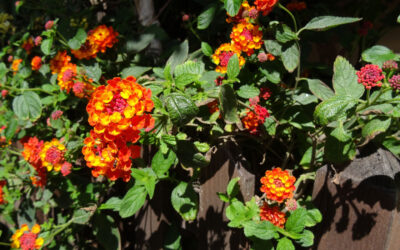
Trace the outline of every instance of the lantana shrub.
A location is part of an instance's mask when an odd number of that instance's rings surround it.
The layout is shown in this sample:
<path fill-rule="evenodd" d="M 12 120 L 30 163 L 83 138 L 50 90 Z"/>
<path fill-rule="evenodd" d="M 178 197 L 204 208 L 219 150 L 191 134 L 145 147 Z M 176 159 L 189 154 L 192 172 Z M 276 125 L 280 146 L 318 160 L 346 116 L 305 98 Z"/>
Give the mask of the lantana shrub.
<path fill-rule="evenodd" d="M 215 195 L 227 204 L 224 214 L 228 220 L 228 227 L 242 229 L 254 249 L 292 249 L 312 246 L 314 242 L 312 227 L 323 220 L 321 213 L 312 205 L 310 187 L 319 167 L 327 163 L 339 164 L 353 160 L 358 150 L 368 144 L 384 147 L 399 157 L 400 75 L 398 66 L 399 56 L 387 47 L 373 44 L 373 22 L 356 17 L 339 17 L 323 13 L 302 1 L 255 0 L 189 1 L 181 9 L 167 1 L 153 21 L 160 17 L 161 24 L 139 25 L 141 10 L 130 1 L 111 2 L 79 1 L 69 5 L 62 1 L 17 1 L 12 4 L 0 3 L 0 92 L 0 201 L 1 245 L 17 249 L 46 249 L 92 248 L 119 249 L 132 243 L 122 230 L 128 218 L 132 218 L 160 190 L 160 183 L 171 185 L 168 204 L 182 221 L 196 221 L 199 208 L 198 186 L 200 173 L 209 167 L 214 151 L 227 141 L 238 146 L 254 172 L 255 194 L 250 200 L 243 200 L 239 177 L 232 178 L 224 191 L 217 189 Z M 346 34 L 348 43 L 361 45 L 355 68 L 349 61 L 350 56 L 337 56 L 332 65 L 317 66 L 309 61 L 312 37 L 340 29 Z M 165 243 L 165 249 L 182 249 L 184 242 L 180 220 L 169 226 L 168 235 L 175 239 L 173 244 Z M 179 39 L 173 37 L 177 27 L 175 22 L 179 22 Z"/>

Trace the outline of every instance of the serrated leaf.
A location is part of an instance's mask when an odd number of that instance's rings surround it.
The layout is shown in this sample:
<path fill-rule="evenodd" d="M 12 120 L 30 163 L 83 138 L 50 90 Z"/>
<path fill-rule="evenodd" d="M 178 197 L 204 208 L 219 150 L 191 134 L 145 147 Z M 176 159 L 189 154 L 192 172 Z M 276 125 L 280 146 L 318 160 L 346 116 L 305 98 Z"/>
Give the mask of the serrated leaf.
<path fill-rule="evenodd" d="M 335 96 L 331 98 L 324 101 L 317 106 L 314 113 L 314 117 L 317 123 L 323 125 L 327 125 L 328 123 L 342 119 L 346 117 L 349 110 L 355 106 L 357 102 L 353 99 L 347 96 L 343 96 L 339 95 L 340 96 Z"/>
<path fill-rule="evenodd" d="M 240 71 L 239 60 L 238 55 L 235 53 L 229 60 L 227 68 L 227 71 L 228 79 L 234 79 L 238 76 Z"/>
<path fill-rule="evenodd" d="M 305 226 L 307 215 L 307 211 L 303 208 L 299 208 L 297 209 L 291 213 L 285 224 L 285 229 L 290 232 L 297 233 L 298 233 L 302 232 Z"/>
<path fill-rule="evenodd" d="M 119 211 L 122 203 L 122 199 L 121 199 L 117 197 L 112 197 L 109 199 L 104 203 L 100 205 L 99 209 L 110 209 L 114 211 Z"/>
<path fill-rule="evenodd" d="M 276 56 L 280 56 L 282 52 L 282 45 L 281 45 L 277 42 L 274 40 L 265 40 L 264 43 L 265 46 L 267 51 L 273 55 Z"/>
<path fill-rule="evenodd" d="M 320 16 L 314 18 L 307 23 L 299 32 L 299 34 L 302 30 L 306 30 L 323 31 L 340 25 L 347 24 L 357 22 L 363 19 L 361 18 L 346 17 L 328 16 Z"/>
<path fill-rule="evenodd" d="M 42 107 L 41 101 L 38 95 L 34 92 L 30 91 L 26 91 L 21 95 L 14 98 L 12 106 L 13 106 L 13 110 L 14 112 L 19 118 L 24 120 L 29 119 L 33 121 L 37 120 L 40 116 L 41 115 Z"/>
<path fill-rule="evenodd" d="M 227 192 L 228 196 L 232 198 L 235 197 L 239 193 L 240 189 L 238 182 L 240 179 L 240 177 L 236 177 L 229 181 L 227 188 Z"/>
<path fill-rule="evenodd" d="M 338 56 L 335 61 L 334 64 L 333 85 L 336 95 L 342 95 L 349 96 L 356 99 L 360 98 L 364 92 L 364 86 L 358 83 L 356 72 L 354 68 L 344 57 Z"/>
<path fill-rule="evenodd" d="M 310 91 L 317 97 L 322 100 L 326 100 L 334 96 L 334 92 L 324 83 L 321 81 L 317 79 L 307 79 L 307 81 Z"/>
<path fill-rule="evenodd" d="M 18 121 L 16 119 L 12 118 L 11 119 L 7 124 L 5 131 L 6 142 L 7 141 L 8 141 L 14 136 L 17 129 L 18 123 Z"/>
<path fill-rule="evenodd" d="M 280 239 L 279 238 L 276 250 L 295 250 L 295 248 L 291 240 L 285 237 Z"/>
<path fill-rule="evenodd" d="M 356 154 L 356 147 L 354 141 L 342 142 L 331 136 L 328 136 L 326 141 L 325 144 L 324 150 L 325 154 L 324 155 L 326 159 L 327 160 L 334 163 L 342 163 L 346 161 L 352 160 L 355 158 Z"/>
<path fill-rule="evenodd" d="M 117 226 L 114 220 L 111 216 L 102 214 L 96 214 L 93 219 L 93 232 L 97 239 L 99 243 L 103 246 L 105 250 L 121 250 L 121 236 Z"/>
<path fill-rule="evenodd" d="M 171 202 L 174 209 L 181 215 L 184 220 L 192 221 L 197 217 L 198 207 L 198 196 L 191 185 L 186 182 L 180 182 L 174 189 L 171 194 Z"/>
<path fill-rule="evenodd" d="M 169 169 L 175 163 L 176 157 L 175 153 L 171 150 L 168 150 L 166 154 L 162 154 L 161 150 L 159 150 L 153 157 L 151 164 L 151 166 L 154 171 L 159 178 L 165 176 L 165 174 Z"/>
<path fill-rule="evenodd" d="M 201 49 L 204 55 L 209 56 L 211 56 L 213 54 L 213 50 L 209 44 L 205 42 L 201 42 Z"/>
<path fill-rule="evenodd" d="M 199 77 L 203 74 L 205 67 L 204 63 L 202 62 L 187 61 L 184 63 L 176 66 L 174 73 L 175 77 L 179 77 L 180 75 L 187 74 L 198 75 Z"/>
<path fill-rule="evenodd" d="M 185 41 L 175 48 L 172 54 L 169 58 L 167 62 L 167 66 L 169 63 L 170 67 L 171 73 L 174 72 L 176 66 L 183 63 L 187 58 L 189 49 L 188 40 L 185 40 Z"/>
<path fill-rule="evenodd" d="M 194 144 L 196 148 L 199 152 L 205 153 L 209 151 L 210 147 L 210 145 L 208 143 L 204 142 L 195 141 Z"/>
<path fill-rule="evenodd" d="M 314 226 L 318 223 L 322 221 L 322 215 L 320 211 L 318 209 L 314 208 L 314 209 L 307 210 L 307 217 L 305 225 L 306 227 L 310 227 Z"/>
<path fill-rule="evenodd" d="M 198 16 L 197 21 L 197 29 L 202 30 L 203 30 L 209 27 L 215 16 L 217 9 L 217 4 L 212 4 L 208 6 L 205 11 L 204 11 Z"/>
<path fill-rule="evenodd" d="M 225 194 L 217 192 L 217 194 L 220 200 L 224 202 L 229 202 L 230 201 L 229 197 Z"/>
<path fill-rule="evenodd" d="M 390 126 L 391 122 L 391 119 L 389 118 L 383 119 L 377 118 L 375 118 L 373 119 L 363 126 L 362 131 L 362 136 L 366 138 L 372 139 L 373 138 L 377 135 L 381 133 L 386 131 Z"/>
<path fill-rule="evenodd" d="M 219 101 L 221 109 L 222 117 L 223 115 L 224 120 L 230 123 L 235 123 L 240 121 L 237 114 L 237 103 L 234 91 L 229 85 L 225 84 L 220 87 Z"/>
<path fill-rule="evenodd" d="M 234 16 L 237 14 L 238 14 L 240 7 L 242 3 L 242 0 L 224 0 L 224 6 L 228 14 L 233 17 Z"/>
<path fill-rule="evenodd" d="M 195 168 L 204 167 L 208 166 L 209 162 L 201 153 L 199 153 L 193 142 L 186 140 L 178 140 L 177 143 L 177 149 L 176 154 L 180 162 L 186 167 L 191 167 Z"/>
<path fill-rule="evenodd" d="M 314 243 L 314 234 L 310 231 L 308 230 L 304 230 L 303 234 L 302 232 L 302 237 L 298 240 L 295 241 L 303 247 L 309 247 L 313 245 Z"/>
<path fill-rule="evenodd" d="M 366 50 L 362 53 L 362 59 L 367 62 L 378 65 L 379 67 L 383 67 L 382 66 L 385 61 L 392 60 L 398 60 L 399 56 L 394 53 L 393 51 L 386 47 L 381 45 L 376 45 Z"/>
<path fill-rule="evenodd" d="M 247 99 L 255 97 L 259 95 L 260 94 L 260 90 L 256 87 L 249 85 L 242 85 L 237 92 L 238 95 L 243 98 Z"/>
<path fill-rule="evenodd" d="M 296 43 L 292 42 L 286 44 L 282 47 L 282 51 L 281 58 L 284 66 L 288 72 L 292 72 L 296 69 L 300 62 L 300 52 L 298 47 Z"/>
<path fill-rule="evenodd" d="M 51 54 L 51 50 L 53 42 L 53 39 L 51 38 L 47 39 L 46 39 L 43 41 L 42 42 L 40 48 L 41 46 L 41 50 L 45 55 L 49 55 Z"/>
<path fill-rule="evenodd" d="M 170 116 L 172 123 L 176 125 L 181 126 L 187 123 L 191 120 L 196 116 L 198 112 L 198 108 L 191 99 L 187 96 L 183 94 L 179 93 L 172 93 L 166 97 L 165 100 L 165 105 Z"/>
<path fill-rule="evenodd" d="M 338 140 L 342 142 L 346 142 L 350 140 L 352 138 L 351 133 L 350 133 L 344 129 L 342 121 L 339 121 L 339 126 L 334 129 L 331 133 L 330 135 L 334 137 Z"/>
<path fill-rule="evenodd" d="M 135 185 L 127 192 L 123 199 L 121 204 L 119 213 L 122 218 L 126 218 L 131 216 L 135 214 L 144 204 L 146 199 L 147 193 L 145 187 L 141 185 Z"/>
<path fill-rule="evenodd" d="M 251 237 L 253 236 L 263 240 L 269 240 L 273 238 L 277 235 L 275 226 L 270 222 L 268 221 L 247 221 L 243 223 L 244 229 L 244 233 L 246 237 Z"/>
<path fill-rule="evenodd" d="M 279 24 L 277 28 L 276 29 L 276 34 L 275 32 L 276 38 L 276 40 L 282 43 L 286 43 L 293 40 L 297 39 L 297 37 L 296 33 L 292 31 L 290 27 L 284 24 L 280 25 Z"/>
<path fill-rule="evenodd" d="M 94 64 L 96 65 L 90 66 L 85 66 L 84 69 L 85 67 L 86 75 L 90 78 L 94 80 L 92 81 L 98 82 L 102 74 L 102 72 L 101 68 L 100 68 L 98 63 Z"/>
<path fill-rule="evenodd" d="M 73 223 L 79 224 L 83 224 L 81 225 L 88 223 L 92 215 L 93 214 L 82 209 L 78 209 L 77 211 L 76 209 L 73 215 Z"/>
<path fill-rule="evenodd" d="M 149 195 L 150 199 L 153 197 L 156 183 L 157 177 L 152 168 L 144 168 L 140 169 L 134 168 L 132 169 L 132 173 L 131 175 L 135 178 L 136 182 L 135 184 L 142 185 L 144 186 L 146 190 Z"/>
<path fill-rule="evenodd" d="M 179 89 L 184 90 L 185 86 L 198 80 L 199 76 L 196 74 L 184 73 L 175 78 L 175 84 Z"/>
<path fill-rule="evenodd" d="M 382 143 L 386 148 L 394 154 L 398 156 L 400 156 L 400 140 L 396 137 L 394 137 L 390 136 L 385 138 Z"/>

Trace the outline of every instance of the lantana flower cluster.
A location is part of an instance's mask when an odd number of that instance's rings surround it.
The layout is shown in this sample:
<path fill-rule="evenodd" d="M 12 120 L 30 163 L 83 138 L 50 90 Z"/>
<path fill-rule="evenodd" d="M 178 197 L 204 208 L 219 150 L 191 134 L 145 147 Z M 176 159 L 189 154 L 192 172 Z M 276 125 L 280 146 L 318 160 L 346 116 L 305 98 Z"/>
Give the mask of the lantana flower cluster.
<path fill-rule="evenodd" d="M 72 166 L 65 158 L 66 148 L 58 139 L 54 138 L 50 141 L 46 142 L 40 140 L 36 137 L 31 137 L 22 140 L 24 148 L 22 155 L 27 162 L 35 169 L 36 173 L 34 176 L 31 176 L 32 185 L 43 188 L 46 184 L 47 180 L 47 172 L 52 171 L 61 172 L 65 176 L 69 174 Z"/>
<path fill-rule="evenodd" d="M 263 43 L 262 39 L 263 35 L 261 27 L 257 23 L 258 14 L 260 11 L 263 15 L 267 15 L 272 9 L 277 2 L 277 0 L 258 0 L 254 2 L 255 6 L 251 6 L 247 1 L 243 1 L 241 6 L 237 15 L 232 17 L 228 15 L 227 22 L 234 24 L 232 31 L 230 35 L 231 41 L 230 43 L 222 43 L 212 56 L 212 60 L 217 66 L 215 71 L 222 73 L 226 73 L 229 60 L 235 54 L 239 57 L 239 66 L 242 67 L 245 62 L 245 58 L 241 56 L 242 52 L 249 56 L 251 56 L 256 50 L 260 49 Z M 267 59 L 273 60 L 274 56 L 266 56 Z"/>
<path fill-rule="evenodd" d="M 252 134 L 258 134 L 259 132 L 259 126 L 261 126 L 270 115 L 267 109 L 259 104 L 260 100 L 260 97 L 265 100 L 269 99 L 271 95 L 271 91 L 267 88 L 261 88 L 260 95 L 249 99 L 250 107 L 254 109 L 252 110 L 248 109 L 246 114 L 242 119 L 243 126 Z"/>
<path fill-rule="evenodd" d="M 154 105 L 151 99 L 151 90 L 143 87 L 137 83 L 135 78 L 131 76 L 124 79 L 117 77 L 107 81 L 108 85 L 103 85 L 97 88 L 92 95 L 86 109 L 89 115 L 89 123 L 93 128 L 89 137 L 84 140 L 85 145 L 82 150 L 88 167 L 92 169 L 93 176 L 103 175 L 111 180 L 115 180 L 121 178 L 125 181 L 129 181 L 130 177 L 132 163 L 130 158 L 138 158 L 140 155 L 140 147 L 132 144 L 139 140 L 141 130 L 150 130 L 154 125 L 154 120 L 149 113 L 153 109 Z"/>
<path fill-rule="evenodd" d="M 24 250 L 30 250 L 39 249 L 43 246 L 44 240 L 42 237 L 38 237 L 39 234 L 41 229 L 39 224 L 35 224 L 30 230 L 28 224 L 23 224 L 20 229 L 17 229 L 11 238 L 12 241 L 11 246 L 12 248 L 16 248 Z"/>
<path fill-rule="evenodd" d="M 286 200 L 286 210 L 290 210 L 289 211 L 297 209 L 297 202 L 293 198 L 294 193 L 295 189 L 295 184 L 296 178 L 290 174 L 288 170 L 283 170 L 279 167 L 272 170 L 267 170 L 264 175 L 260 180 L 262 185 L 260 189 L 265 195 L 266 200 L 260 208 L 260 216 L 262 220 L 266 220 L 270 222 L 279 227 L 283 227 L 286 221 L 285 212 L 281 211 L 280 206 Z"/>

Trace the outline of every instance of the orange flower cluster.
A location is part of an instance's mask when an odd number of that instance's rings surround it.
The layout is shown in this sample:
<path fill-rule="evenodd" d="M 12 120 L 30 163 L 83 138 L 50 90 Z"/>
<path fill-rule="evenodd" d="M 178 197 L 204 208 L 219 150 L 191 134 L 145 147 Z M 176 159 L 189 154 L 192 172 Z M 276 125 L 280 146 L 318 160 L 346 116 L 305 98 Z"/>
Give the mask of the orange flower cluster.
<path fill-rule="evenodd" d="M 238 13 L 238 14 L 233 17 L 232 17 L 228 14 L 227 13 L 228 16 L 226 20 L 227 23 L 236 23 L 244 21 L 246 21 L 246 18 L 256 19 L 258 16 L 258 12 L 254 6 L 250 6 L 248 2 L 247 1 L 243 1 Z"/>
<path fill-rule="evenodd" d="M 140 154 L 140 148 L 136 146 L 127 147 L 127 143 L 134 143 L 138 141 L 140 137 L 140 129 L 150 130 L 154 125 L 154 120 L 148 112 L 153 109 L 154 105 L 151 99 L 151 90 L 143 87 L 137 83 L 135 78 L 131 76 L 124 79 L 117 77 L 107 81 L 107 86 L 102 85 L 95 90 L 90 99 L 86 109 L 89 115 L 89 124 L 94 127 L 89 137 L 85 139 L 82 151 L 87 162 L 88 167 L 92 168 L 92 174 L 96 177 L 103 174 L 111 180 L 115 180 L 120 177 L 125 181 L 129 181 L 131 170 L 131 162 L 130 158 L 137 158 Z"/>
<path fill-rule="evenodd" d="M 71 60 L 71 58 L 68 54 L 67 56 L 67 51 L 58 51 L 56 55 L 50 62 L 50 67 L 51 71 L 53 74 L 60 73 L 62 68 L 67 65 L 68 65 Z"/>
<path fill-rule="evenodd" d="M 212 114 L 218 111 L 219 111 L 219 107 L 218 100 L 215 100 L 207 104 L 208 110 L 209 108 L 209 113 Z"/>
<path fill-rule="evenodd" d="M 246 116 L 242 118 L 242 122 L 245 128 L 252 134 L 257 134 L 258 132 L 259 121 L 258 117 L 254 112 L 249 110 L 246 115 Z"/>
<path fill-rule="evenodd" d="M 11 248 L 20 248 L 23 250 L 30 250 L 39 249 L 43 246 L 44 240 L 44 239 L 40 237 L 38 239 L 38 233 L 39 235 L 41 229 L 40 225 L 36 224 L 33 226 L 31 230 L 29 228 L 27 224 L 23 224 L 20 229 L 17 229 L 11 238 L 12 242 L 11 244 Z"/>
<path fill-rule="evenodd" d="M 277 4 L 278 0 L 257 0 L 253 3 L 255 4 L 258 11 L 262 12 L 262 13 L 264 16 L 269 14 L 272 10 L 275 5 Z"/>
<path fill-rule="evenodd" d="M 82 150 L 83 155 L 88 167 L 92 169 L 92 175 L 95 177 L 102 175 L 113 181 L 120 178 L 127 182 L 130 180 L 131 168 L 132 165 L 131 158 L 136 158 L 140 157 L 140 146 L 132 145 L 128 147 L 126 142 L 121 137 L 111 141 L 101 134 L 97 134 L 92 130 L 89 137 L 84 140 L 85 145 Z"/>
<path fill-rule="evenodd" d="M 296 178 L 291 176 L 287 170 L 281 170 L 281 168 L 274 168 L 276 169 L 266 171 L 265 176 L 261 178 L 262 185 L 260 190 L 265 193 L 267 198 L 276 202 L 281 203 L 285 200 L 293 197 L 293 193 L 295 189 L 294 182 L 295 184 Z"/>
<path fill-rule="evenodd" d="M 66 51 L 61 52 L 59 51 L 56 55 L 50 62 L 50 68 L 53 74 L 57 73 L 57 82 L 61 90 L 65 90 L 68 94 L 72 88 L 74 95 L 80 98 L 89 98 L 91 94 L 95 88 L 92 84 L 92 79 L 88 79 L 84 74 L 78 73 L 78 69 L 76 64 L 70 63 L 71 57 L 67 55 Z"/>
<path fill-rule="evenodd" d="M 22 141 L 24 148 L 22 155 L 27 162 L 31 164 L 36 171 L 36 175 L 31 177 L 31 180 L 34 186 L 40 187 L 44 187 L 46 183 L 47 179 L 47 171 L 51 171 L 53 169 L 57 172 L 62 171 L 62 167 L 66 162 L 64 156 L 66 149 L 64 145 L 57 139 L 54 138 L 52 141 L 48 142 L 40 141 L 36 137 L 32 137 Z M 63 173 L 64 177 L 66 175 Z"/>
<path fill-rule="evenodd" d="M 110 48 L 118 41 L 117 36 L 119 35 L 112 27 L 108 27 L 105 25 L 101 25 L 90 31 L 89 30 L 87 38 L 84 44 L 77 50 L 71 50 L 71 53 L 78 59 L 88 59 L 95 58 L 98 52 L 104 53 L 107 47 Z"/>
<path fill-rule="evenodd" d="M 41 57 L 37 56 L 36 56 L 32 58 L 31 64 L 32 70 L 36 71 L 40 69 L 42 65 L 42 61 Z"/>
<path fill-rule="evenodd" d="M 227 71 L 227 66 L 230 58 L 236 53 L 239 59 L 239 66 L 241 67 L 245 64 L 245 59 L 240 55 L 241 53 L 241 49 L 236 46 L 232 43 L 232 44 L 228 43 L 224 43 L 218 48 L 212 56 L 212 61 L 219 66 L 216 67 L 216 71 L 222 73 L 226 73 Z"/>
<path fill-rule="evenodd" d="M 260 214 L 261 220 L 264 220 L 269 221 L 276 226 L 283 228 L 286 221 L 285 214 L 286 213 L 281 212 L 277 206 L 270 207 L 265 201 L 263 205 L 260 209 Z"/>
<path fill-rule="evenodd" d="M 7 183 L 6 184 L 6 180 L 1 180 L 0 183 L 0 205 L 6 203 L 6 199 L 5 201 L 4 196 L 3 188 Z"/>
<path fill-rule="evenodd" d="M 292 1 L 286 5 L 286 8 L 291 11 L 299 11 L 303 10 L 307 8 L 306 3 L 304 1 L 300 1 L 300 2 L 296 0 L 294 0 Z"/>
<path fill-rule="evenodd" d="M 263 34 L 258 25 L 254 25 L 246 20 L 236 24 L 233 28 L 232 33 L 231 31 L 230 37 L 232 41 L 240 50 L 244 52 L 249 56 L 250 56 L 254 53 L 254 49 L 260 49 L 263 43 L 262 38 Z"/>
<path fill-rule="evenodd" d="M 14 75 L 18 72 L 20 63 L 22 62 L 22 59 L 14 59 L 11 66 L 12 72 L 13 70 Z"/>

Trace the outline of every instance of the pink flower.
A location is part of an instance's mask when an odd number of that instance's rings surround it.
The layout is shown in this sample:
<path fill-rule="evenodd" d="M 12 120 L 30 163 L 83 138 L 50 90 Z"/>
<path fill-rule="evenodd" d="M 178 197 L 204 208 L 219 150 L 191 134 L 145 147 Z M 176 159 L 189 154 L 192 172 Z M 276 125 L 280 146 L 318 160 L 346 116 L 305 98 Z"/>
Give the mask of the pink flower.
<path fill-rule="evenodd" d="M 260 52 L 262 53 L 259 53 L 257 57 L 259 61 L 259 62 L 263 63 L 261 62 L 266 62 L 268 59 L 268 57 L 266 53 L 264 52 Z"/>
<path fill-rule="evenodd" d="M 383 64 L 382 69 L 387 70 L 397 70 L 398 68 L 398 63 L 397 65 L 396 61 L 392 60 L 387 60 L 389 61 L 385 61 Z"/>
<path fill-rule="evenodd" d="M 298 205 L 296 200 L 292 198 L 290 199 L 288 199 L 285 203 L 286 208 L 288 211 L 292 211 L 296 210 Z"/>
<path fill-rule="evenodd" d="M 41 36 L 37 36 L 34 40 L 34 42 L 35 46 L 39 46 L 40 45 L 42 41 L 42 37 Z"/>
<path fill-rule="evenodd" d="M 53 120 L 57 120 L 58 119 L 62 116 L 63 112 L 64 111 L 59 110 L 55 110 L 57 111 L 52 112 L 51 117 Z"/>
<path fill-rule="evenodd" d="M 54 24 L 54 21 L 52 20 L 48 20 L 50 21 L 47 21 L 45 25 L 45 29 L 48 30 L 52 28 Z"/>
<path fill-rule="evenodd" d="M 356 73 L 358 77 L 358 82 L 364 85 L 366 89 L 370 89 L 373 87 L 379 87 L 383 84 L 380 81 L 384 79 L 384 75 L 382 73 L 382 69 L 379 68 L 379 66 L 371 64 L 367 64 L 358 71 Z"/>
<path fill-rule="evenodd" d="M 389 82 L 390 84 L 393 89 L 400 90 L 400 75 L 398 74 L 396 75 L 394 75 L 390 80 L 389 78 Z"/>
<path fill-rule="evenodd" d="M 1 93 L 1 95 L 4 99 L 8 94 L 9 93 L 8 90 L 2 90 Z"/>
<path fill-rule="evenodd" d="M 258 104 L 260 100 L 259 97 L 260 96 L 255 96 L 257 97 L 251 98 L 249 100 L 250 106 L 254 106 Z"/>
<path fill-rule="evenodd" d="M 84 91 L 84 87 L 85 87 L 83 83 L 79 81 L 78 81 L 74 83 L 73 88 L 72 88 L 75 95 L 78 96 L 83 95 Z"/>
<path fill-rule="evenodd" d="M 68 162 L 64 162 L 61 167 L 61 172 L 63 176 L 65 176 L 71 173 L 72 164 Z"/>
<path fill-rule="evenodd" d="M 188 14 L 184 14 L 182 17 L 182 21 L 185 22 L 189 20 L 190 16 Z"/>
<path fill-rule="evenodd" d="M 7 62 L 12 62 L 13 60 L 13 56 L 11 55 L 9 55 L 7 60 L 9 61 Z"/>

